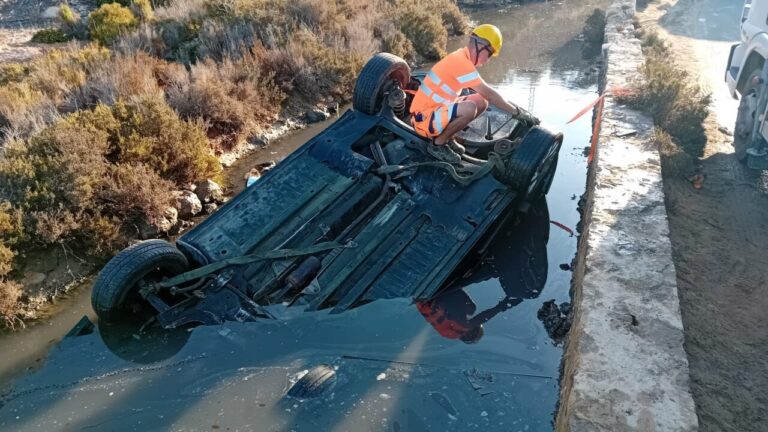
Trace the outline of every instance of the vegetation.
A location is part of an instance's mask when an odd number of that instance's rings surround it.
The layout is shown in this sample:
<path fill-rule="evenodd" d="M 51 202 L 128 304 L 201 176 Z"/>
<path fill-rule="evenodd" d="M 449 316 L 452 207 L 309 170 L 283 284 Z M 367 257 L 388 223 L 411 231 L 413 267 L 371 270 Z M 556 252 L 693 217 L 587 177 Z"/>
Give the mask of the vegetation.
<path fill-rule="evenodd" d="M 260 133 L 280 117 L 297 115 L 320 103 L 349 101 L 357 72 L 373 53 L 386 50 L 416 62 L 443 56 L 448 35 L 466 32 L 468 21 L 451 0 L 428 0 L 418 6 L 402 0 L 176 0 L 150 2 L 144 0 L 105 2 L 82 21 L 65 3 L 58 12 L 61 29 L 49 34 L 93 41 L 51 50 L 27 64 L 8 64 L 0 68 L 0 318 L 9 328 L 19 323 L 17 313 L 24 300 L 18 280 L 26 251 L 58 245 L 93 259 L 106 259 L 137 236 L 138 227 L 162 218 L 173 201 L 173 192 L 195 181 L 218 177 L 222 170 L 215 156 Z"/>
<path fill-rule="evenodd" d="M 64 31 L 60 29 L 54 28 L 47 28 L 38 31 L 34 34 L 32 38 L 32 42 L 39 43 L 60 43 L 69 41 L 73 37 Z"/>
<path fill-rule="evenodd" d="M 649 114 L 665 135 L 656 136 L 663 154 L 696 159 L 702 155 L 707 140 L 703 124 L 708 114 L 708 108 L 711 102 L 711 96 L 701 88 L 689 73 L 673 62 L 670 50 L 659 36 L 654 32 L 641 33 L 645 61 L 642 67 L 643 80 L 626 100 Z M 674 168 L 688 167 L 683 174 L 690 175 L 689 169 L 694 165 L 686 161 L 675 164 Z"/>
<path fill-rule="evenodd" d="M 106 3 L 89 15 L 88 26 L 91 38 L 107 45 L 113 42 L 118 36 L 127 32 L 135 28 L 138 24 L 138 20 L 131 10 L 117 3 Z"/>

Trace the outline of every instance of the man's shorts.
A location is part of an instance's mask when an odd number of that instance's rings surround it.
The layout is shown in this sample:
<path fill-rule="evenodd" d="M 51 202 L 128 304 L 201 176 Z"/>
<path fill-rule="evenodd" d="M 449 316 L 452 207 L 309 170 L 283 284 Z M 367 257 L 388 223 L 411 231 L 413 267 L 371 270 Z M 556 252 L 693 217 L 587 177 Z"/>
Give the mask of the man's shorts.
<path fill-rule="evenodd" d="M 430 111 L 413 113 L 411 119 L 412 124 L 417 133 L 428 138 L 433 138 L 439 136 L 451 121 L 455 120 L 457 113 L 458 103 L 467 98 L 463 96 L 447 105 L 440 105 Z"/>

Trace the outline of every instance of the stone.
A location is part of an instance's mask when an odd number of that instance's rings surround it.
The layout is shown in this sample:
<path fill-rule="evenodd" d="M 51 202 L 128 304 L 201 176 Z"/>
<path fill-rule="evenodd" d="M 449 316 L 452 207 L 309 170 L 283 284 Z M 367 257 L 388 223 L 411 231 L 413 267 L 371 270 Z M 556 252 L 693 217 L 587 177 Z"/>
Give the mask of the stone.
<path fill-rule="evenodd" d="M 220 185 L 213 181 L 214 180 L 207 179 L 196 184 L 196 188 L 195 193 L 199 199 L 203 203 L 222 202 L 223 198 L 223 191 Z"/>
<path fill-rule="evenodd" d="M 193 217 L 202 211 L 203 206 L 198 196 L 193 191 L 181 191 L 176 194 L 175 207 L 178 211 L 178 217 L 182 219 L 187 219 Z"/>
<path fill-rule="evenodd" d="M 319 109 L 313 109 L 305 113 L 305 118 L 308 123 L 315 123 L 324 121 L 328 119 L 330 115 L 327 111 Z"/>
<path fill-rule="evenodd" d="M 148 239 L 155 238 L 162 234 L 166 233 L 172 230 L 178 221 L 178 213 L 175 207 L 168 207 L 164 212 L 163 216 L 159 217 L 158 220 L 152 222 L 148 221 L 141 221 L 138 226 L 140 239 Z"/>
<path fill-rule="evenodd" d="M 204 210 L 206 214 L 211 214 L 217 210 L 218 209 L 218 205 L 215 203 L 206 203 L 204 206 Z"/>
<path fill-rule="evenodd" d="M 21 284 L 27 289 L 35 288 L 43 284 L 47 280 L 47 275 L 43 273 L 37 272 L 25 272 Z"/>

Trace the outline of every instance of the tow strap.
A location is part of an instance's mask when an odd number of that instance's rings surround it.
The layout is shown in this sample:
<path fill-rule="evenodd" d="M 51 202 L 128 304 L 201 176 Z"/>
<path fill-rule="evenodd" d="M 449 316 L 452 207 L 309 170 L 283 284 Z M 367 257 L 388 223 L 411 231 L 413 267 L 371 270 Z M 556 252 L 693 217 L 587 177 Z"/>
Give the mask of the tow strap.
<path fill-rule="evenodd" d="M 156 286 L 160 288 L 168 288 L 201 278 L 222 269 L 230 266 L 248 264 L 260 261 L 304 256 L 335 249 L 349 248 L 353 248 L 358 245 L 351 241 L 345 244 L 333 241 L 329 242 L 323 242 L 303 248 L 295 249 L 281 249 L 239 256 L 215 262 L 181 274 L 174 277 L 157 283 Z"/>

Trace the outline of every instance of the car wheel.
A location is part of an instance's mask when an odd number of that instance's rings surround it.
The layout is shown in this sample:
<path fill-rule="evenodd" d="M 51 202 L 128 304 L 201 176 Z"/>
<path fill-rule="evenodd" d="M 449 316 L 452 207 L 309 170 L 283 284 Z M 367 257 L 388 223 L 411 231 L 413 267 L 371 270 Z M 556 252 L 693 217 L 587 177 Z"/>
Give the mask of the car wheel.
<path fill-rule="evenodd" d="M 369 115 L 375 115 L 381 110 L 384 99 L 384 94 L 393 83 L 399 83 L 401 88 L 405 89 L 410 81 L 410 69 L 407 63 L 401 58 L 389 53 L 378 53 L 369 60 L 361 71 L 357 79 L 353 93 L 353 109 Z"/>
<path fill-rule="evenodd" d="M 302 399 L 305 398 L 315 397 L 329 390 L 336 383 L 336 373 L 333 367 L 322 364 L 311 369 L 288 390 L 288 396 Z"/>
<path fill-rule="evenodd" d="M 754 79 L 760 77 L 761 73 L 761 69 L 755 69 L 750 73 L 743 89 L 737 113 L 737 117 L 734 129 L 733 144 L 736 159 L 744 163 L 748 157 L 746 152 L 750 145 L 750 140 L 756 116 L 758 96 L 757 86 L 753 83 Z"/>
<path fill-rule="evenodd" d="M 505 169 L 503 173 L 497 171 L 494 173 L 497 179 L 518 191 L 523 199 L 529 202 L 535 202 L 544 196 L 548 191 L 556 170 L 559 152 L 563 138 L 562 134 L 554 134 L 544 128 L 536 126 L 531 128 L 517 148 L 505 161 Z"/>
<path fill-rule="evenodd" d="M 188 267 L 188 262 L 185 256 L 171 244 L 162 240 L 147 240 L 126 248 L 109 261 L 99 274 L 94 285 L 91 301 L 93 308 L 100 320 L 108 322 L 117 320 L 123 315 L 130 315 L 132 322 L 142 317 L 141 311 L 147 309 L 142 306 L 148 306 L 139 293 L 141 282 L 157 281 L 183 273 Z"/>

